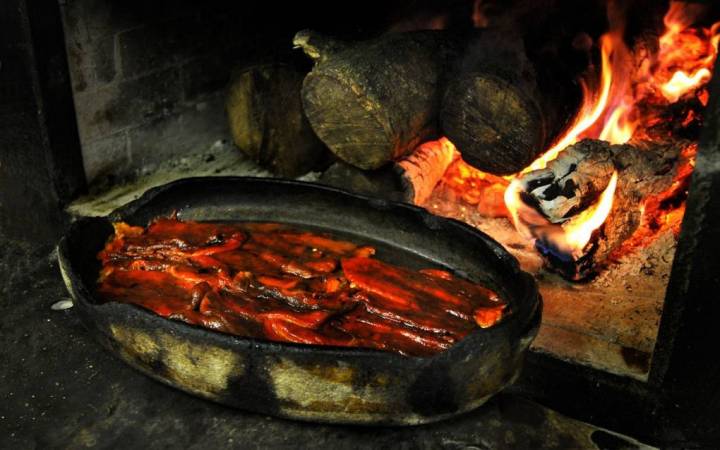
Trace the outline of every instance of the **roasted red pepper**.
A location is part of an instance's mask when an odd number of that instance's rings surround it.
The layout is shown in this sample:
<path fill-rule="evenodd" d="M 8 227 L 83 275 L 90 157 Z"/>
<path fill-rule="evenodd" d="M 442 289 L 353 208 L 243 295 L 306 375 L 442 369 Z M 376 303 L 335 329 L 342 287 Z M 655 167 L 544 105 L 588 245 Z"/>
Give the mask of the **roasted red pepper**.
<path fill-rule="evenodd" d="M 374 258 L 374 248 L 336 239 L 330 236 L 271 223 L 233 223 L 185 222 L 172 218 L 159 218 L 145 228 L 115 223 L 115 234 L 98 256 L 103 265 L 98 282 L 98 292 L 105 300 L 136 304 L 164 317 L 232 334 L 255 338 L 310 344 L 374 348 L 416 356 L 431 355 L 451 346 L 476 328 L 492 326 L 503 318 L 507 306 L 493 291 L 439 269 L 413 270 L 388 264 Z"/>

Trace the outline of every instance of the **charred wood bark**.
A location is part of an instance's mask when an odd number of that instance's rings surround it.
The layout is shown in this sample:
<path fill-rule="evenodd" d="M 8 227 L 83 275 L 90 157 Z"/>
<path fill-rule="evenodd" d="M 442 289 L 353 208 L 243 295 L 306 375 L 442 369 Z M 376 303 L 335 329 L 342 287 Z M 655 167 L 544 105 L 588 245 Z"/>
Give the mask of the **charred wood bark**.
<path fill-rule="evenodd" d="M 567 67 L 560 58 L 545 56 L 531 59 L 528 55 L 521 34 L 510 28 L 485 31 L 472 40 L 464 52 L 464 57 L 456 73 L 449 81 L 443 99 L 440 119 L 443 132 L 457 146 L 466 162 L 484 171 L 501 175 L 516 173 L 528 165 L 545 150 L 566 126 L 579 107 L 580 92 L 576 83 L 577 72 Z"/>
<path fill-rule="evenodd" d="M 408 201 L 409 195 L 406 194 L 402 181 L 398 176 L 393 167 L 389 165 L 373 170 L 362 170 L 343 161 L 337 161 L 330 166 L 321 176 L 319 182 L 325 184 L 352 192 L 379 198 L 395 201 Z"/>
<path fill-rule="evenodd" d="M 444 71 L 456 56 L 459 43 L 447 32 L 427 31 L 387 34 L 372 40 L 346 44 L 305 29 L 295 36 L 294 43 L 315 61 L 315 67 L 306 77 L 301 91 L 306 116 L 318 136 L 339 158 L 360 169 L 376 169 L 411 152 L 421 143 L 438 136 L 437 122 Z"/>
<path fill-rule="evenodd" d="M 669 189 L 678 166 L 678 157 L 684 146 L 689 145 L 686 141 L 670 143 L 653 143 L 643 142 L 619 145 L 612 145 L 604 141 L 587 139 L 565 149 L 558 158 L 548 163 L 546 168 L 530 172 L 519 178 L 527 200 L 553 223 L 563 222 L 594 203 L 607 186 L 613 171 L 618 170 L 619 180 L 615 198 L 633 197 L 641 200 Z"/>
<path fill-rule="evenodd" d="M 325 147 L 314 133 L 303 113 L 300 92 L 304 74 L 291 65 L 280 63 L 267 63 L 236 69 L 230 84 L 226 105 L 230 128 L 235 144 L 240 150 L 257 163 L 282 176 L 292 177 L 305 173 L 314 168 L 326 152 Z"/>
<path fill-rule="evenodd" d="M 421 206 L 431 195 L 435 187 L 442 178 L 450 165 L 459 155 L 453 146 L 447 139 L 443 138 L 439 140 L 427 142 L 418 147 L 413 153 L 396 164 L 395 169 L 399 176 L 408 202 Z"/>
<path fill-rule="evenodd" d="M 581 211 L 595 203 L 607 186 L 614 170 L 618 172 L 618 181 L 611 212 L 602 227 L 594 232 L 593 236 L 580 257 L 574 257 L 558 252 L 551 241 L 551 234 L 538 239 L 536 245 L 551 267 L 567 278 L 575 280 L 585 279 L 593 275 L 623 243 L 637 231 L 642 222 L 644 210 L 653 199 L 665 199 L 672 195 L 681 195 L 684 190 L 681 183 L 688 180 L 683 174 L 689 165 L 688 155 L 683 151 L 693 144 L 683 140 L 668 142 L 636 142 L 620 145 L 611 145 L 605 141 L 584 140 L 568 148 L 555 160 L 549 163 L 547 168 L 527 173 L 520 178 L 524 202 L 532 206 L 552 223 L 560 223 L 570 219 Z"/>

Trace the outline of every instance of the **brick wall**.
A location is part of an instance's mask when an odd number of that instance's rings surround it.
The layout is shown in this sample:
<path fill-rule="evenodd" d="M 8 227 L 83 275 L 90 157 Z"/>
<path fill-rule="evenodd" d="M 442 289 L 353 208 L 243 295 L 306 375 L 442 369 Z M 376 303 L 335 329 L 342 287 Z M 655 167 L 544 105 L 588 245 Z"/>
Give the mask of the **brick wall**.
<path fill-rule="evenodd" d="M 224 89 L 233 65 L 239 62 L 268 57 L 274 53 L 288 52 L 294 27 L 262 27 L 235 6 L 203 6 L 203 2 L 160 1 L 66 0 L 62 6 L 66 43 L 85 170 L 90 184 L 109 176 L 113 180 L 125 178 L 165 160 L 204 150 L 215 141 L 229 137 L 224 111 Z"/>
<path fill-rule="evenodd" d="M 118 180 L 165 160 L 196 151 L 203 151 L 216 140 L 229 138 L 224 111 L 224 90 L 233 67 L 238 64 L 278 57 L 285 59 L 292 57 L 310 66 L 301 53 L 292 51 L 291 44 L 295 32 L 304 28 L 313 28 L 351 40 L 376 34 L 418 6 L 416 0 L 389 2 L 382 0 L 368 0 L 359 7 L 342 2 L 271 2 L 267 0 L 227 2 L 208 0 L 61 0 L 67 50 L 85 169 L 90 184 L 105 179 Z"/>

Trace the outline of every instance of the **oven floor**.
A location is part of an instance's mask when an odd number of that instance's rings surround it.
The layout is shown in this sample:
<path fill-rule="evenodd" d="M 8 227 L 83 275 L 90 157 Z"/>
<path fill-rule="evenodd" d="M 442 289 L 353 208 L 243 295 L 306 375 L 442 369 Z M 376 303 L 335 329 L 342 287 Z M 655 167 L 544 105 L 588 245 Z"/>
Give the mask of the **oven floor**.
<path fill-rule="evenodd" d="M 523 269 L 532 273 L 538 278 L 545 305 L 541 330 L 531 349 L 536 352 L 547 353 L 557 358 L 589 366 L 604 371 L 645 381 L 655 344 L 666 285 L 675 246 L 659 239 L 645 251 L 634 254 L 615 268 L 589 283 L 574 284 L 541 270 L 542 263 L 537 253 L 516 233 L 505 219 L 486 219 L 468 211 L 461 219 L 477 226 L 503 244 L 521 263 Z M 168 161 L 128 182 L 115 184 L 105 189 L 95 185 L 94 193 L 78 199 L 69 206 L 68 212 L 76 217 L 105 215 L 128 202 L 137 198 L 149 189 L 181 178 L 199 176 L 250 176 L 267 177 L 272 175 L 247 159 L 228 141 L 219 141 L 208 148 L 177 160 Z M 306 181 L 317 181 L 319 174 L 312 172 L 299 178 Z M 664 237 L 673 240 L 672 233 Z"/>
<path fill-rule="evenodd" d="M 72 308 L 60 311 L 51 310 L 51 305 L 68 297 L 55 262 L 55 254 L 48 249 L 6 242 L 0 236 L 0 311 L 3 315 L 0 333 L 0 448 L 203 448 L 294 448 L 308 446 L 314 448 L 500 448 L 650 448 L 633 440 L 567 417 L 514 394 L 501 394 L 474 412 L 439 424 L 412 428 L 374 428 L 321 425 L 289 421 L 247 413 L 195 398 L 150 380 L 105 352 L 86 334 Z"/>

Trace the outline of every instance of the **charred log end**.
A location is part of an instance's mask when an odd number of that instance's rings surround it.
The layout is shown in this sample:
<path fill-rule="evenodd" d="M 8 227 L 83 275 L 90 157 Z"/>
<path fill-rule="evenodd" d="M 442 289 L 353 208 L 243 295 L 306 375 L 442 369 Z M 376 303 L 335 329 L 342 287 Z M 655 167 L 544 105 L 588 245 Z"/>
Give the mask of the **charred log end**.
<path fill-rule="evenodd" d="M 259 161 L 259 155 L 262 141 L 263 117 L 257 114 L 253 114 L 253 104 L 252 97 L 258 83 L 262 83 L 249 69 L 236 75 L 234 80 L 230 85 L 226 103 L 226 109 L 228 116 L 230 129 L 233 140 L 240 149 L 254 161 Z"/>
<path fill-rule="evenodd" d="M 310 73 L 305 79 L 302 89 L 304 111 L 313 129 L 318 136 L 339 158 L 356 167 L 367 170 L 377 169 L 389 161 L 388 155 L 393 155 L 398 151 L 389 143 L 388 134 L 377 116 L 382 107 L 363 93 L 360 86 L 328 76 Z"/>
<path fill-rule="evenodd" d="M 452 162 L 459 156 L 453 144 L 443 138 L 436 141 L 429 141 L 419 146 L 412 154 L 398 162 L 393 168 L 398 175 L 406 195 L 406 201 L 419 205 L 424 204 L 431 195 L 435 187 L 445 173 Z"/>
<path fill-rule="evenodd" d="M 681 187 L 687 180 L 686 167 L 692 154 L 691 145 L 685 141 L 661 142 L 634 142 L 630 144 L 612 145 L 599 141 L 586 140 L 570 147 L 544 170 L 528 173 L 523 180 L 524 191 L 519 194 L 524 202 L 552 222 L 560 222 L 575 211 L 575 205 L 585 205 L 593 203 L 592 199 L 607 185 L 605 179 L 612 170 L 617 171 L 619 179 L 611 211 L 600 228 L 592 234 L 590 242 L 583 250 L 581 257 L 571 257 L 559 251 L 551 237 L 537 236 L 536 246 L 550 269 L 573 281 L 589 279 L 604 266 L 634 248 L 624 244 L 633 240 L 640 242 L 644 235 L 653 234 L 651 228 L 657 214 L 662 214 L 658 201 L 673 203 L 671 199 L 682 199 L 685 189 Z M 561 192 L 563 185 L 573 192 L 547 196 L 548 189 L 555 184 Z M 643 211 L 650 214 L 643 217 Z"/>
<path fill-rule="evenodd" d="M 599 273 L 600 265 L 596 264 L 596 255 L 600 246 L 598 242 L 600 233 L 596 229 L 590 241 L 583 250 L 583 254 L 579 257 L 574 257 L 563 252 L 555 246 L 552 242 L 541 239 L 536 240 L 535 247 L 544 259 L 546 267 L 551 271 L 557 273 L 567 280 L 578 282 L 589 281 Z"/>
<path fill-rule="evenodd" d="M 280 63 L 266 63 L 243 68 L 235 72 L 229 87 L 226 106 L 231 134 L 237 147 L 252 160 L 278 174 L 289 177 L 297 176 L 312 170 L 326 150 L 324 146 L 315 135 L 303 113 L 299 92 L 304 75 L 292 66 Z"/>
<path fill-rule="evenodd" d="M 500 78 L 483 74 L 482 76 L 469 76 L 452 81 L 448 87 L 443 101 L 441 113 L 441 124 L 444 132 L 457 146 L 465 161 L 477 168 L 494 174 L 505 175 L 516 173 L 531 163 L 544 147 L 545 137 L 543 120 L 538 105 L 513 84 Z"/>

